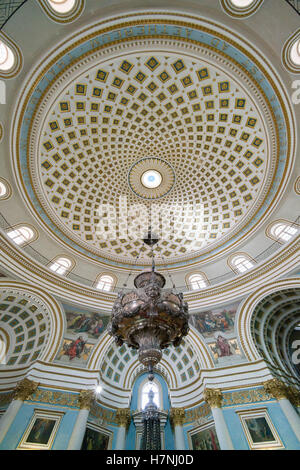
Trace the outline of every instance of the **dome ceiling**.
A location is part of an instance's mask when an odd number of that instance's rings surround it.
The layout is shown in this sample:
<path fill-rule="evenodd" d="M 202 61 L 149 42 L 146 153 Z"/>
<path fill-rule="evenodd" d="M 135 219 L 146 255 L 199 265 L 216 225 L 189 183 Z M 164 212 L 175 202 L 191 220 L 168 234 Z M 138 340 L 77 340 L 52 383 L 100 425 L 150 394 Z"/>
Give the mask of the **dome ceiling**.
<path fill-rule="evenodd" d="M 38 215 L 62 242 L 93 258 L 126 264 L 133 264 L 139 254 L 139 264 L 149 264 L 150 251 L 139 241 L 148 228 L 150 205 L 154 227 L 162 236 L 156 250 L 156 257 L 171 264 L 193 259 L 223 247 L 245 234 L 266 201 L 274 191 L 273 183 L 278 166 L 278 152 L 273 117 L 264 95 L 249 79 L 249 75 L 219 53 L 214 54 L 204 48 L 187 51 L 187 45 L 178 41 L 162 41 L 157 47 L 144 40 L 137 52 L 135 43 L 124 43 L 117 54 L 110 49 L 91 55 L 72 62 L 53 78 L 33 107 L 31 102 L 26 109 L 33 111 L 27 136 L 27 165 L 22 158 L 25 134 L 21 137 L 18 168 L 29 196 L 37 200 L 39 204 Z M 145 177 L 149 173 L 154 182 L 152 188 L 147 186 Z M 117 220 L 116 232 L 105 226 Z M 128 230 L 126 234 L 126 214 L 129 221 Z"/>

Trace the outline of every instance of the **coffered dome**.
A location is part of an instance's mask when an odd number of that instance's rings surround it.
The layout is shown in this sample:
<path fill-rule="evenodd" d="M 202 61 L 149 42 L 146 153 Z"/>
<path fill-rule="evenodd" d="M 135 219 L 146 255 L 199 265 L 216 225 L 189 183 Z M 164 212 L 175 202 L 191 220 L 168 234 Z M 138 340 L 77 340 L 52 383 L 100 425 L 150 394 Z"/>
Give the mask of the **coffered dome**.
<path fill-rule="evenodd" d="M 36 214 L 63 243 L 94 259 L 122 264 L 149 264 L 150 251 L 141 242 L 150 222 L 161 238 L 155 253 L 158 260 L 171 264 L 200 259 L 208 254 L 228 248 L 250 232 L 264 215 L 264 207 L 270 205 L 279 182 L 275 177 L 283 171 L 284 161 L 280 156 L 273 111 L 263 91 L 239 65 L 221 52 L 178 39 L 154 41 L 145 38 L 137 42 L 123 41 L 116 47 L 108 47 L 83 54 L 86 38 L 82 38 L 80 50 L 69 66 L 58 57 L 50 62 L 59 64 L 61 71 L 52 66 L 50 83 L 45 88 L 45 70 L 39 74 L 39 85 L 27 95 L 27 109 L 25 102 L 18 159 L 18 168 L 25 184 L 29 205 L 34 199 L 40 206 Z M 26 155 L 24 143 L 26 134 L 30 144 Z M 26 127 L 26 119 L 31 121 L 30 129 Z M 153 184 L 147 180 L 146 175 L 153 179 Z"/>

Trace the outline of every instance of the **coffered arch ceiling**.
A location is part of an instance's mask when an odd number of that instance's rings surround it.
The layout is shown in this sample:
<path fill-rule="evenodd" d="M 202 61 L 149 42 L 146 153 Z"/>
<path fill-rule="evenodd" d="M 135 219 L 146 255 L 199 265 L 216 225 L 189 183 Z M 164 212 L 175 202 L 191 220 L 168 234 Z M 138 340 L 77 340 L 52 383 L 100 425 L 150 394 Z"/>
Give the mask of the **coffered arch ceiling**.
<path fill-rule="evenodd" d="M 129 205 L 143 203 L 161 208 L 164 223 L 185 232 L 184 236 L 167 236 L 162 238 L 156 250 L 157 259 L 175 266 L 219 256 L 248 237 L 276 205 L 288 180 L 294 156 L 293 117 L 283 90 L 262 58 L 259 63 L 251 54 L 251 46 L 247 43 L 247 52 L 241 39 L 209 22 L 191 20 L 179 23 L 177 18 L 162 14 L 159 20 L 153 15 L 141 15 L 142 20 L 118 24 L 94 25 L 72 39 L 48 57 L 29 79 L 22 93 L 17 110 L 13 135 L 15 171 L 24 199 L 39 222 L 61 243 L 91 259 L 125 267 L 134 264 L 141 247 L 141 240 L 98 236 L 96 230 L 100 218 L 98 209 L 101 204 L 110 204 L 118 210 L 126 196 Z M 152 166 L 154 159 L 167 189 L 164 193 L 155 188 L 151 196 L 141 187 L 139 165 L 149 161 Z M 195 224 L 195 213 L 181 220 L 181 207 L 192 206 L 199 217 Z M 144 265 L 149 264 L 149 252 L 143 246 L 138 263 Z M 148 227 L 148 214 L 144 212 L 139 218 L 142 234 Z"/>

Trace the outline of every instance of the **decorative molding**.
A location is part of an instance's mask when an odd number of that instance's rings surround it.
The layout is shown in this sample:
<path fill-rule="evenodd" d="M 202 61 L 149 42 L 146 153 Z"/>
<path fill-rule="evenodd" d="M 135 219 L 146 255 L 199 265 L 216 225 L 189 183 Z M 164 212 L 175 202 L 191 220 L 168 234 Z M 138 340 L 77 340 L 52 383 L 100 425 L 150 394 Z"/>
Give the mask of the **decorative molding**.
<path fill-rule="evenodd" d="M 255 403 L 263 401 L 268 401 L 272 399 L 272 398 L 263 387 L 258 389 L 251 389 L 235 391 L 223 393 L 223 407 L 235 405 L 239 405 L 246 404 Z"/>

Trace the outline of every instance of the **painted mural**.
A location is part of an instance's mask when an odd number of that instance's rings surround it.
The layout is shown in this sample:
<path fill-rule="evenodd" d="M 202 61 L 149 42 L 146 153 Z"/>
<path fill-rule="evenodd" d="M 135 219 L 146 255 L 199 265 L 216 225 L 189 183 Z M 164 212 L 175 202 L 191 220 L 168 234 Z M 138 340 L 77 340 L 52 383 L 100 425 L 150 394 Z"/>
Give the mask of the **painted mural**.
<path fill-rule="evenodd" d="M 56 357 L 56 361 L 67 363 L 80 367 L 85 366 L 94 347 L 100 337 L 105 331 L 109 321 L 110 316 L 74 308 L 65 304 L 64 307 L 66 318 L 66 330 L 62 345 L 60 350 Z"/>
<path fill-rule="evenodd" d="M 193 326 L 206 338 L 213 337 L 216 332 L 225 333 L 229 334 L 234 332 L 234 324 L 236 312 L 239 305 L 239 302 L 226 307 L 209 310 L 192 315 L 190 321 Z"/>
<path fill-rule="evenodd" d="M 216 432 L 214 427 L 211 427 L 211 428 L 204 430 L 192 435 L 191 437 L 192 447 L 193 450 L 218 450 L 220 449 L 219 442 L 217 437 Z"/>
<path fill-rule="evenodd" d="M 208 346 L 212 356 L 216 365 L 223 366 L 245 361 L 246 359 L 242 352 L 238 343 L 234 328 L 236 313 L 240 303 L 235 303 L 227 306 L 209 310 L 191 315 L 190 323 L 203 337 Z"/>
<path fill-rule="evenodd" d="M 101 316 L 96 313 L 92 313 L 76 311 L 66 311 L 67 327 L 67 333 L 73 333 L 75 334 L 86 333 L 89 338 L 98 339 L 100 335 L 104 332 L 109 321 L 109 316 Z"/>
<path fill-rule="evenodd" d="M 57 357 L 57 360 L 67 361 L 75 363 L 84 364 L 86 363 L 93 348 L 95 344 L 88 343 L 85 335 L 81 335 L 74 340 L 68 339 L 64 339 L 62 347 Z"/>

